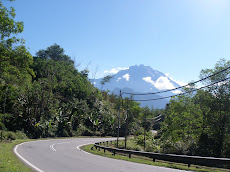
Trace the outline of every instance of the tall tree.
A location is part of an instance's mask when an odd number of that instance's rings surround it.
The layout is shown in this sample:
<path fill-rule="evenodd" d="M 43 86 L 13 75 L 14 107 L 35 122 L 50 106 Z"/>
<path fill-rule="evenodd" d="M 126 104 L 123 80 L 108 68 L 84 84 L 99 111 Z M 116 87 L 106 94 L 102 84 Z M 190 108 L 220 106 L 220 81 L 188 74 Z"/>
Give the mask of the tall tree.
<path fill-rule="evenodd" d="M 14 42 L 15 44 L 21 40 L 11 35 L 15 35 L 22 32 L 23 30 L 23 22 L 17 22 L 14 20 L 16 13 L 15 15 L 15 10 L 12 6 L 10 9 L 7 9 L 3 4 L 1 0 L 0 3 L 0 28 L 1 44 L 5 45 L 5 46 L 10 48 Z"/>
<path fill-rule="evenodd" d="M 207 89 L 212 95 L 214 99 L 211 104 L 209 125 L 211 129 L 209 134 L 213 139 L 215 144 L 214 153 L 216 156 L 220 157 L 224 155 L 224 152 L 226 145 L 228 142 L 230 127 L 229 123 L 230 119 L 229 115 L 230 107 L 230 85 L 229 80 L 230 70 L 224 70 L 226 71 L 220 73 L 216 75 L 203 82 L 209 84 L 211 84 L 222 80 L 226 80 L 225 81 L 215 84 L 211 86 Z M 202 78 L 209 75 L 213 75 L 213 74 L 222 70 L 230 66 L 230 61 L 226 61 L 225 59 L 220 59 L 222 60 L 218 61 L 213 69 L 206 69 L 201 71 L 201 75 L 200 75 Z"/>
<path fill-rule="evenodd" d="M 103 77 L 101 81 L 100 80 L 101 88 L 101 92 L 103 88 L 103 87 L 106 83 L 110 82 L 110 80 L 114 77 L 112 75 L 108 75 L 104 77 Z"/>

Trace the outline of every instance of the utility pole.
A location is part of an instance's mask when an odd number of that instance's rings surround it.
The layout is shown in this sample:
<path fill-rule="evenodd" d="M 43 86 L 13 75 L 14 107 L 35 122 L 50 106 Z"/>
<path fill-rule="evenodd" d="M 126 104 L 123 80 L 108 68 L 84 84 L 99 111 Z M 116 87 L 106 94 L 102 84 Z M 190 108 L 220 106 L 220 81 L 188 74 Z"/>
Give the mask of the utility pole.
<path fill-rule="evenodd" d="M 145 143 L 146 137 L 145 139 L 146 135 L 146 113 L 147 109 L 145 109 L 145 113 L 144 126 L 144 152 L 145 150 Z"/>
<path fill-rule="evenodd" d="M 127 109 L 126 122 L 125 136 L 125 148 L 126 150 L 127 143 L 127 139 L 128 127 L 129 123 L 128 118 L 129 118 L 128 113 L 128 98 L 127 100 Z"/>
<path fill-rule="evenodd" d="M 117 149 L 118 147 L 119 139 L 119 135 L 120 121 L 120 110 L 121 102 L 120 104 L 121 99 L 120 101 L 122 94 L 121 93 L 121 89 L 120 91 L 119 100 L 119 109 L 118 120 L 117 133 Z"/>

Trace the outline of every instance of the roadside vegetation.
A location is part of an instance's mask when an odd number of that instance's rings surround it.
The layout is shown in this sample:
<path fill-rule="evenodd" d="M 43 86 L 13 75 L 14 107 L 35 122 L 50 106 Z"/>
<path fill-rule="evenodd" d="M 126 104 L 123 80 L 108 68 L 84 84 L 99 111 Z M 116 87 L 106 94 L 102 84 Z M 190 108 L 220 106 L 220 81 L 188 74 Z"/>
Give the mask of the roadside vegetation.
<path fill-rule="evenodd" d="M 151 158 L 144 157 L 133 155 L 132 156 L 130 159 L 128 155 L 118 153 L 114 156 L 111 152 L 108 151 L 104 152 L 104 150 L 100 149 L 102 150 L 97 149 L 97 151 L 94 147 L 93 151 L 91 148 L 95 145 L 92 144 L 91 145 L 87 145 L 82 148 L 83 150 L 96 155 L 103 156 L 110 158 L 123 160 L 132 162 L 139 163 L 156 166 L 171 168 L 189 171 L 206 172 L 225 172 L 230 170 L 228 169 L 224 169 L 207 167 L 195 165 L 190 165 L 192 166 L 188 167 L 187 164 L 176 163 L 158 160 L 157 159 L 154 163 Z M 110 146 L 112 146 L 111 144 Z"/>
<path fill-rule="evenodd" d="M 5 131 L 2 133 L 11 132 L 12 137 L 14 137 L 12 132 L 21 131 L 29 138 L 63 137 L 84 136 L 116 136 L 117 117 L 119 105 L 119 100 L 117 95 L 109 94 L 110 91 L 100 90 L 93 86 L 88 77 L 88 69 L 79 71 L 75 63 L 70 56 L 66 55 L 63 48 L 56 44 L 50 46 L 37 52 L 35 56 L 31 55 L 21 39 L 16 38 L 16 35 L 23 31 L 23 22 L 18 22 L 14 20 L 15 12 L 13 8 L 8 9 L 3 6 L 3 2 L 0 0 L 0 34 L 1 38 L 0 43 L 0 130 Z M 132 121 L 131 129 L 132 133 L 142 127 L 142 121 L 140 121 L 143 109 L 135 101 L 129 104 L 133 116 L 128 118 Z M 121 106 L 121 135 L 124 135 L 126 110 L 126 99 Z M 109 77 L 105 77 L 103 84 L 109 81 Z M 0 135 L 1 139 L 8 139 L 8 136 Z"/>

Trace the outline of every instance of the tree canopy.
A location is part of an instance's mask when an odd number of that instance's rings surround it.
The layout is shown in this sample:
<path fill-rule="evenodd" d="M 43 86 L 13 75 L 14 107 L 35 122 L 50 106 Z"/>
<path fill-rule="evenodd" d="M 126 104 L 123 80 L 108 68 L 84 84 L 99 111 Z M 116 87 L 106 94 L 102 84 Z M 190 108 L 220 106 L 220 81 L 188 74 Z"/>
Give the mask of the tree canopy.
<path fill-rule="evenodd" d="M 229 157 L 230 153 L 229 149 L 230 137 L 229 133 L 230 129 L 229 117 L 230 107 L 230 84 L 228 78 L 230 73 L 230 69 L 225 71 L 211 77 L 203 81 L 205 84 L 210 86 L 202 90 L 188 94 L 182 95 L 170 100 L 170 102 L 166 109 L 166 113 L 165 120 L 162 125 L 162 140 L 164 140 L 164 148 L 166 152 L 177 153 L 183 153 L 195 155 L 222 157 Z M 213 69 L 206 69 L 201 71 L 200 77 L 203 78 L 214 74 L 230 66 L 230 61 L 228 61 L 221 59 Z M 214 83 L 226 79 L 228 80 L 211 85 L 210 84 Z M 186 144 L 188 146 L 183 148 L 182 143 Z"/>

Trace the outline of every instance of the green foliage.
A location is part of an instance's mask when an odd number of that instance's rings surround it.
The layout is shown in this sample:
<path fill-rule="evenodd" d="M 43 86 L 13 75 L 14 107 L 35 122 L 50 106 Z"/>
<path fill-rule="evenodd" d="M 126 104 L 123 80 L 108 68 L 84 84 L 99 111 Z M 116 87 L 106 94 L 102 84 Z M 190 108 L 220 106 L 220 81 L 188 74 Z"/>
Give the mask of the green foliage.
<path fill-rule="evenodd" d="M 103 78 L 102 79 L 100 83 L 101 85 L 101 92 L 103 88 L 103 87 L 106 83 L 110 82 L 110 80 L 114 77 L 112 75 L 108 75 Z"/>
<path fill-rule="evenodd" d="M 127 140 L 127 142 L 126 149 L 131 150 L 142 151 L 143 150 L 142 146 L 141 146 L 137 144 L 136 144 L 134 139 L 131 138 Z M 119 146 L 118 147 L 121 149 L 125 149 L 125 141 L 124 140 L 120 140 L 119 142 Z M 115 147 L 117 147 L 117 144 L 115 141 L 114 146 Z"/>
<path fill-rule="evenodd" d="M 186 154 L 207 156 L 224 157 L 229 157 L 229 148 L 228 150 L 229 143 L 230 119 L 229 115 L 230 101 L 230 83 L 225 81 L 218 84 L 212 85 L 204 90 L 200 90 L 195 93 L 183 95 L 176 98 L 172 99 L 166 109 L 165 121 L 162 123 L 161 132 L 161 139 L 163 143 L 162 148 L 165 153 L 181 153 Z M 221 59 L 213 69 L 201 70 L 201 78 L 206 77 L 230 66 L 230 61 L 228 61 Z M 224 79 L 228 78 L 230 71 L 227 70 L 204 81 L 205 84 L 211 84 Z M 191 87 L 185 89 L 193 89 Z"/>
<path fill-rule="evenodd" d="M 39 50 L 33 58 L 28 51 L 23 45 L 19 45 L 20 40 L 13 36 L 23 31 L 23 23 L 14 21 L 15 13 L 13 7 L 9 10 L 3 6 L 0 0 L 0 33 L 1 35 L 0 50 L 0 129 L 12 131 L 23 130 L 29 138 L 64 136 L 87 135 L 114 135 L 115 131 L 115 116 L 117 112 L 114 108 L 116 100 L 113 103 L 108 100 L 103 100 L 102 95 L 99 90 L 94 87 L 87 78 L 89 71 L 85 70 L 80 72 L 75 68 L 74 63 L 69 56 L 64 53 L 64 49 L 55 44 L 44 50 Z M 15 134 L 9 132 L 9 137 L 14 140 Z"/>
<path fill-rule="evenodd" d="M 0 133 L 1 136 L 2 134 L 2 139 L 5 140 L 9 140 L 24 139 L 28 139 L 28 138 L 25 133 L 24 133 L 21 131 L 11 132 L 13 131 L 5 131 L 1 130 Z"/>
<path fill-rule="evenodd" d="M 144 135 L 139 135 L 135 137 L 135 142 L 137 145 L 144 146 Z M 145 139 L 148 140 L 152 139 L 151 133 L 149 132 L 147 132 L 145 136 Z"/>
<path fill-rule="evenodd" d="M 15 35 L 22 32 L 23 30 L 23 22 L 18 22 L 14 21 L 15 15 L 15 9 L 11 7 L 12 8 L 8 9 L 5 7 L 3 5 L 2 1 L 0 1 L 0 28 L 1 44 L 3 44 L 6 46 L 7 46 L 11 47 L 13 43 L 15 43 L 19 41 L 20 40 L 15 37 L 16 36 L 10 37 L 11 35 Z"/>

